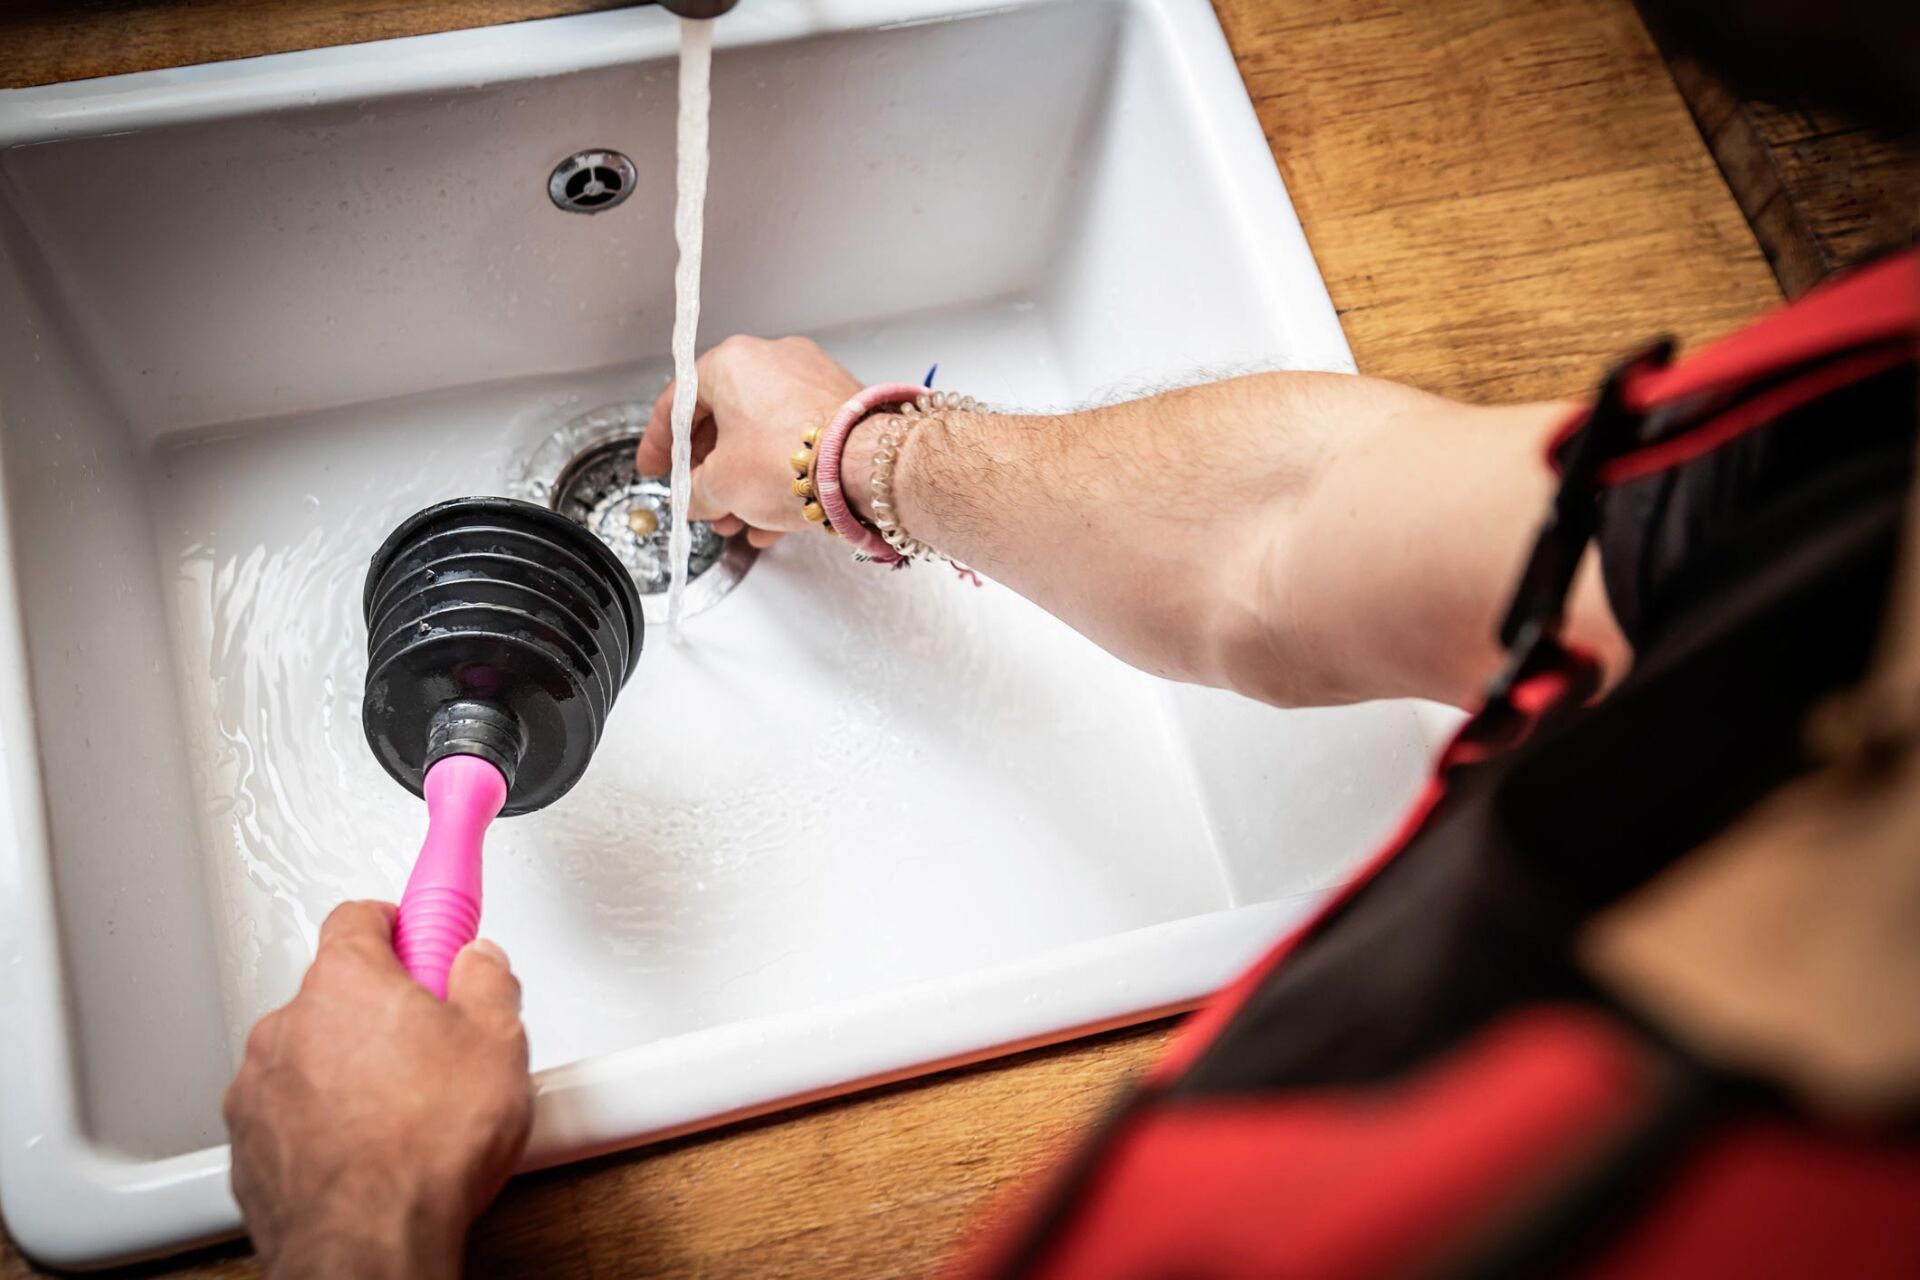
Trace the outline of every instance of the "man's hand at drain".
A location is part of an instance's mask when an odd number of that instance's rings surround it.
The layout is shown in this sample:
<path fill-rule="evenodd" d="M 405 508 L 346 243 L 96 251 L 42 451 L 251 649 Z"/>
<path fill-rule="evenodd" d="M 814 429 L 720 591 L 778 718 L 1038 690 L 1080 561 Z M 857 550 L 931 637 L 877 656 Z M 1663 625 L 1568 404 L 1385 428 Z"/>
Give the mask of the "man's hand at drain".
<path fill-rule="evenodd" d="M 466 947 L 455 960 L 444 1005 L 407 976 L 392 950 L 393 906 L 377 902 L 350 902 L 334 910 L 323 926 L 315 959 L 295 999 L 256 1024 L 223 1107 L 232 1142 L 232 1185 L 265 1270 L 275 1280 L 315 1276 L 457 1276 L 465 1232 L 517 1163 L 527 1141 L 533 1108 L 527 1045 L 519 1014 L 520 988 L 503 953 L 484 940 Z"/>
<path fill-rule="evenodd" d="M 697 360 L 697 402 L 694 416 L 691 518 L 711 521 L 723 536 L 746 528 L 751 544 L 766 548 L 787 532 L 810 528 L 801 513 L 802 502 L 790 491 L 794 475 L 785 462 L 809 427 L 825 425 L 862 384 L 809 339 L 792 337 L 771 341 L 742 335 L 721 342 Z M 670 384 L 656 402 L 636 456 L 636 470 L 643 476 L 662 476 L 670 471 L 674 385 Z"/>
<path fill-rule="evenodd" d="M 1197 385 L 1091 410 L 1063 413 L 944 411 L 922 421 L 902 443 L 893 466 L 891 515 L 907 533 L 1022 594 L 1125 660 L 1161 676 L 1224 687 L 1280 705 L 1326 704 L 1406 695 L 1468 703 L 1504 661 L 1494 633 L 1555 484 L 1544 446 L 1571 410 L 1569 404 L 1467 405 L 1379 379 L 1311 372 L 1274 372 Z M 745 523 L 759 545 L 807 525 L 789 461 L 809 428 L 823 428 L 862 384 L 812 341 L 731 337 L 700 358 L 693 516 Z M 1571 600 L 1570 635 L 1618 672 L 1629 659 L 1590 554 Z M 871 483 L 881 424 L 869 419 L 847 435 L 839 473 L 853 513 L 873 519 Z M 643 475 L 668 469 L 672 389 L 657 402 L 636 462 Z"/>

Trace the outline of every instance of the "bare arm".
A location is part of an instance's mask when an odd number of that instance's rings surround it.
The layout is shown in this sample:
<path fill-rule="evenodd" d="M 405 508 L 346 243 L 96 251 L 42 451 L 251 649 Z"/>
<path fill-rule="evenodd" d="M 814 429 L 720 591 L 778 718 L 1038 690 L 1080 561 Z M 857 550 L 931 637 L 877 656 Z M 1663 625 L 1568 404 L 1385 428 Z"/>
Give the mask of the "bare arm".
<path fill-rule="evenodd" d="M 1274 372 L 1179 390 L 1113 407 L 1063 415 L 949 414 L 914 430 L 895 467 L 896 504 L 904 526 L 918 537 L 1019 591 L 1128 661 L 1162 675 L 1225 687 L 1283 705 L 1319 704 L 1408 695 L 1467 702 L 1498 664 L 1492 633 L 1552 488 L 1541 448 L 1567 407 L 1547 404 L 1492 408 L 1463 405 L 1392 383 L 1341 375 Z M 702 420 L 712 441 L 694 491 L 697 517 L 733 515 L 767 535 L 804 526 L 784 462 L 806 427 L 822 423 L 859 384 L 805 340 L 733 339 L 702 358 Z M 1571 630 L 1617 669 L 1627 656 L 1590 563 L 1576 591 Z M 865 515 L 876 423 L 853 433 L 843 468 L 851 502 Z M 665 467 L 665 396 L 638 460 L 644 472 Z"/>

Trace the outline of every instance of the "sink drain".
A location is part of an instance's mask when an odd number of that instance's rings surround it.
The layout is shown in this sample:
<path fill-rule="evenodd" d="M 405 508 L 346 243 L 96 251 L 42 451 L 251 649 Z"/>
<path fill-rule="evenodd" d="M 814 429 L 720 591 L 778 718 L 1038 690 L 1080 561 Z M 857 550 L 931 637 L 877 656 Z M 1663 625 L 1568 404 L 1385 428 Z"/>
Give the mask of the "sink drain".
<path fill-rule="evenodd" d="M 552 202 L 563 211 L 586 214 L 604 212 L 624 202 L 632 193 L 637 182 L 637 172 L 633 163 L 626 155 L 616 151 L 595 149 L 577 152 L 559 163 L 550 174 L 548 191 Z"/>
<path fill-rule="evenodd" d="M 638 477 L 632 460 L 647 413 L 643 406 L 628 404 L 606 407 L 575 418 L 541 445 L 509 492 L 546 506 L 588 529 L 609 546 L 628 571 L 640 593 L 647 622 L 665 622 L 670 576 L 671 499 L 667 479 Z M 716 604 L 742 579 L 758 553 L 743 536 L 721 537 L 708 522 L 696 521 L 692 524 L 685 611 L 688 618 Z"/>

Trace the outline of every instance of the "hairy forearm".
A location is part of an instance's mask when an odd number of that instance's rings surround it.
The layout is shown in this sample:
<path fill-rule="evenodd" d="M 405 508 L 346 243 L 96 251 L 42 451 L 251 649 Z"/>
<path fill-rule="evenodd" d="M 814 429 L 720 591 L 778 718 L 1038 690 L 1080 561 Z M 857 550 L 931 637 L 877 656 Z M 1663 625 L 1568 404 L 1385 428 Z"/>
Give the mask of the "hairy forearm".
<path fill-rule="evenodd" d="M 896 507 L 911 533 L 1019 591 L 1130 662 L 1168 677 L 1218 685 L 1287 705 L 1408 695 L 1465 701 L 1494 666 L 1493 626 L 1551 488 L 1539 444 L 1564 409 L 1542 405 L 1490 410 L 1461 405 L 1396 384 L 1340 375 L 1276 372 L 1190 388 L 1103 409 L 1064 415 L 947 414 L 914 430 L 895 467 Z M 1603 647 L 1618 647 L 1594 584 L 1585 585 L 1578 625 Z M 863 427 L 850 444 L 850 496 L 861 509 L 874 431 Z"/>
<path fill-rule="evenodd" d="M 1258 608 L 1262 529 L 1247 522 L 1254 515 L 1281 511 L 1298 501 L 1323 443 L 1313 430 L 1275 431 L 1274 402 L 1293 394 L 1293 387 L 1264 376 L 1196 387 L 1100 409 L 1061 415 L 948 414 L 915 428 L 895 468 L 896 501 L 904 526 L 916 536 L 1027 596 L 1131 663 L 1176 678 L 1230 684 L 1220 640 L 1249 627 Z"/>

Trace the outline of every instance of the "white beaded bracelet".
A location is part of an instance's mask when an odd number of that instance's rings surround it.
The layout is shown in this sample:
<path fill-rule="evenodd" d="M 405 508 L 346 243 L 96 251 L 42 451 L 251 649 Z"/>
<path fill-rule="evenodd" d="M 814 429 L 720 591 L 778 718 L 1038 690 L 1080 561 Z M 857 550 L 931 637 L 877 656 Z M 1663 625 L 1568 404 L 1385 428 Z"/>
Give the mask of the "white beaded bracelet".
<path fill-rule="evenodd" d="M 978 410 L 979 404 L 973 397 L 941 391 L 924 393 L 914 401 L 902 405 L 896 421 L 886 427 L 877 443 L 871 478 L 873 523 L 889 546 L 906 561 L 949 558 L 908 533 L 900 523 L 893 501 L 893 469 L 908 434 L 925 419 L 950 411 L 962 412 Z"/>

